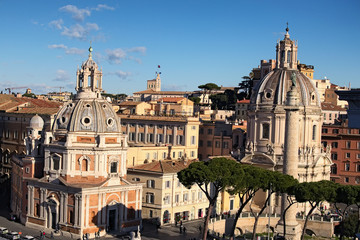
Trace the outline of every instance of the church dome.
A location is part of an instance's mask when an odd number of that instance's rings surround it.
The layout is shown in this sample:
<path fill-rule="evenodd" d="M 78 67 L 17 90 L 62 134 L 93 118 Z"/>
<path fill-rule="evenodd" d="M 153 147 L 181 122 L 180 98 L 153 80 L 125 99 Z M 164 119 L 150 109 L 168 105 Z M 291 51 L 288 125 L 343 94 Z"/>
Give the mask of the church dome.
<path fill-rule="evenodd" d="M 42 129 L 44 125 L 44 121 L 40 116 L 36 114 L 36 115 L 31 118 L 30 122 L 29 127 L 33 129 Z"/>
<path fill-rule="evenodd" d="M 57 114 L 53 126 L 53 131 L 61 130 L 71 132 L 82 131 L 99 133 L 114 132 L 120 132 L 120 124 L 117 116 L 110 103 L 101 97 L 102 87 L 102 73 L 95 62 L 92 58 L 92 49 L 90 46 L 89 51 L 89 57 L 82 65 L 81 69 L 78 69 L 77 74 L 77 82 L 76 87 L 77 93 L 75 99 L 71 102 L 64 104 Z"/>
<path fill-rule="evenodd" d="M 59 111 L 55 119 L 53 127 L 53 131 L 60 130 L 66 130 L 70 132 L 83 131 L 100 133 L 113 132 L 120 132 L 120 124 L 117 116 L 111 105 L 106 100 L 102 99 L 79 99 L 65 104 Z"/>
<path fill-rule="evenodd" d="M 320 98 L 317 91 L 315 86 L 311 79 L 306 76 L 302 73 L 297 70 L 287 69 L 275 69 L 265 76 L 258 84 L 254 89 L 251 99 L 250 103 L 260 105 L 286 105 L 286 93 L 291 90 L 292 82 L 291 76 L 295 73 L 295 87 L 299 95 L 299 106 L 314 106 L 321 107 L 320 102 Z"/>

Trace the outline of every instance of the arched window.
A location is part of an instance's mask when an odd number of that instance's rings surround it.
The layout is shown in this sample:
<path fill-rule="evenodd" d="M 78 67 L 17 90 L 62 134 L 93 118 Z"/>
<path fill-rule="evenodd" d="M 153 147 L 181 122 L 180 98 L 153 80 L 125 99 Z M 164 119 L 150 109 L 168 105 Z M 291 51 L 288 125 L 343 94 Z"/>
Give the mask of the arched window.
<path fill-rule="evenodd" d="M 287 54 L 287 63 L 290 63 L 291 61 L 291 51 L 288 51 Z"/>
<path fill-rule="evenodd" d="M 80 170 L 83 171 L 89 171 L 90 169 L 90 159 L 89 157 L 84 155 L 85 156 L 81 156 L 79 159 Z"/>
<path fill-rule="evenodd" d="M 60 170 L 61 160 L 61 156 L 58 154 L 53 154 L 51 158 L 52 160 L 52 164 L 51 166 L 52 170 Z"/>
<path fill-rule="evenodd" d="M 312 134 L 312 140 L 316 140 L 316 136 L 317 126 L 315 125 L 313 125 Z"/>

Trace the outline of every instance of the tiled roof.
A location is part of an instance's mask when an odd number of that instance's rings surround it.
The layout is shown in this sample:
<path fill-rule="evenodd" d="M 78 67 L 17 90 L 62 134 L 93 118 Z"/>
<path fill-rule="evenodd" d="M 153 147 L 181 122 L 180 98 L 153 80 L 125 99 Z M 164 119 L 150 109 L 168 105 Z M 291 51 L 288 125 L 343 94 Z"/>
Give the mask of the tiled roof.
<path fill-rule="evenodd" d="M 151 89 L 146 90 L 133 93 L 135 94 L 145 94 L 162 95 L 183 95 L 187 93 L 188 93 L 190 92 L 180 91 L 155 91 Z"/>
<path fill-rule="evenodd" d="M 123 102 L 122 102 L 118 105 L 121 106 L 135 106 L 141 104 L 142 102 L 127 101 Z"/>
<path fill-rule="evenodd" d="M 57 102 L 53 101 L 49 101 L 40 99 L 35 99 L 31 98 L 23 97 L 18 98 L 12 95 L 4 94 L 0 94 L 0 111 L 10 112 L 17 113 L 28 113 L 51 114 L 55 114 L 58 110 L 62 103 Z"/>
<path fill-rule="evenodd" d="M 322 102 L 321 105 L 322 110 L 342 111 L 346 111 L 346 109 L 341 107 L 342 106 L 335 105 L 331 103 L 326 102 Z"/>
<path fill-rule="evenodd" d="M 133 167 L 134 168 L 128 168 L 128 170 L 146 171 L 160 173 L 164 173 L 162 174 L 169 173 L 176 173 L 186 168 L 193 162 L 197 161 L 199 161 L 195 159 L 193 160 L 162 160 L 156 161 L 149 163 Z"/>
<path fill-rule="evenodd" d="M 161 101 L 163 102 L 176 103 L 184 99 L 187 99 L 183 97 L 164 97 L 159 99 L 156 101 L 161 102 Z"/>

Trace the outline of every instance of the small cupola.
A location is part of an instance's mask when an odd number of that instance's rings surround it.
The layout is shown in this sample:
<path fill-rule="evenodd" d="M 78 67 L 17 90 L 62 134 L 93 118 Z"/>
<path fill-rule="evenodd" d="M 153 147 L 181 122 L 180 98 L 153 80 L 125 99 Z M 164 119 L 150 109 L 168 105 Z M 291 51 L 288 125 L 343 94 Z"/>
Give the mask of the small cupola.
<path fill-rule="evenodd" d="M 283 40 L 279 41 L 276 46 L 276 66 L 277 68 L 290 69 L 297 69 L 297 50 L 298 46 L 297 45 L 294 41 L 290 39 L 289 30 L 288 26 L 287 25 L 286 32 L 286 33 Z"/>

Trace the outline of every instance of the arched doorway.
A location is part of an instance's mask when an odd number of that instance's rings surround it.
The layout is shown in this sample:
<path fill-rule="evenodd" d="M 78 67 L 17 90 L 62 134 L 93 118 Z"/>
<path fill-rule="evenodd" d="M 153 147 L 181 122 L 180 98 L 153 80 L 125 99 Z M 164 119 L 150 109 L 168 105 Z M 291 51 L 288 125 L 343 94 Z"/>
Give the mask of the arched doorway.
<path fill-rule="evenodd" d="M 170 219 L 170 214 L 168 210 L 166 210 L 163 215 L 163 221 L 164 225 L 165 223 L 169 223 Z"/>
<path fill-rule="evenodd" d="M 57 229 L 58 224 L 59 220 L 59 209 L 58 211 L 59 204 L 53 199 L 49 199 L 47 203 L 48 208 L 47 225 L 48 228 Z"/>

